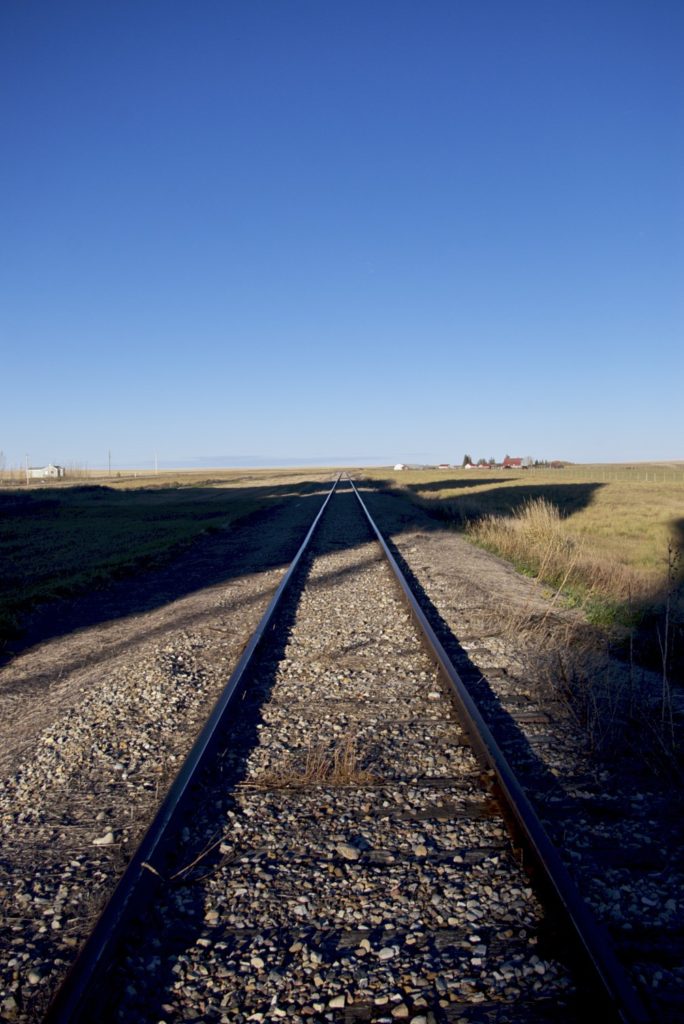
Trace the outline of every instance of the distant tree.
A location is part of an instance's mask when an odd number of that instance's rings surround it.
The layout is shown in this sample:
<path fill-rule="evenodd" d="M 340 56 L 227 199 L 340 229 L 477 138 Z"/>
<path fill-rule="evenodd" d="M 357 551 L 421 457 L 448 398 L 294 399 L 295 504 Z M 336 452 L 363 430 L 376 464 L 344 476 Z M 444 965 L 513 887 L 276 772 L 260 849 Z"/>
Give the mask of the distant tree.
<path fill-rule="evenodd" d="M 465 454 L 463 458 L 462 466 L 464 467 L 468 465 L 472 465 L 472 459 L 471 455 L 467 454 Z"/>
<path fill-rule="evenodd" d="M 496 465 L 496 461 L 494 457 L 490 457 L 488 461 L 489 465 L 492 466 Z"/>

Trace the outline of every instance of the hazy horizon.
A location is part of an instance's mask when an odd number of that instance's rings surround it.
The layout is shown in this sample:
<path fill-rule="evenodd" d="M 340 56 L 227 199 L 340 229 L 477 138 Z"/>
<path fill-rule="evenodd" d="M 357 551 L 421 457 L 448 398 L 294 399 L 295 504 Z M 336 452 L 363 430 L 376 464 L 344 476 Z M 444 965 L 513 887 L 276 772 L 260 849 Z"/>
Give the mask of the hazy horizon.
<path fill-rule="evenodd" d="M 384 456 L 332 456 L 286 458 L 250 456 L 210 456 L 187 459 L 157 459 L 157 468 L 159 472 L 214 469 L 299 469 L 352 468 L 391 468 L 397 464 L 432 467 L 446 464 L 453 468 L 461 468 L 463 455 L 457 459 L 430 459 L 417 455 L 397 459 Z M 631 459 L 604 461 L 595 459 L 583 460 L 564 459 L 561 455 L 557 460 L 576 466 L 609 465 L 684 465 L 684 459 L 671 458 Z M 109 473 L 108 462 L 90 464 L 79 460 L 61 462 L 57 460 L 45 460 L 45 462 L 30 462 L 30 468 L 35 468 L 52 463 L 74 469 L 97 473 Z M 155 463 L 153 459 L 111 462 L 111 473 L 131 471 L 149 473 L 155 473 Z M 23 471 L 26 465 L 22 463 L 0 465 L 0 470 Z M 474 460 L 487 457 L 471 453 Z M 498 464 L 503 460 L 503 455 L 495 457 Z M 513 457 L 526 457 L 516 453 L 509 453 Z M 553 459 L 538 458 L 540 462 Z"/>

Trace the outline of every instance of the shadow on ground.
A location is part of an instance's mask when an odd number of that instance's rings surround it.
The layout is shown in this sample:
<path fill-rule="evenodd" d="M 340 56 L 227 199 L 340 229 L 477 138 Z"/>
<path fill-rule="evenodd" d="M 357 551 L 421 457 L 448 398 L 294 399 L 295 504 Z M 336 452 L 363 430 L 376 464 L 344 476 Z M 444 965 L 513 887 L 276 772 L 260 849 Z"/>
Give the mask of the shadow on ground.
<path fill-rule="evenodd" d="M 638 621 L 634 628 L 633 645 L 639 661 L 662 674 L 666 682 L 684 688 L 684 518 L 671 523 L 672 538 L 663 586 L 648 603 L 644 603 L 636 609 Z"/>
<path fill-rule="evenodd" d="M 435 518 L 457 524 L 464 523 L 475 516 L 496 515 L 513 515 L 531 500 L 543 499 L 558 506 L 562 516 L 567 517 L 590 505 L 597 490 L 604 486 L 600 482 L 539 484 L 535 483 L 511 485 L 510 478 L 504 476 L 469 479 L 447 479 L 436 482 L 403 485 L 398 489 L 391 480 L 364 480 L 364 486 L 380 490 L 390 491 L 399 496 L 404 492 L 409 492 L 414 502 Z M 458 490 L 466 488 L 471 492 L 460 497 L 451 496 L 421 500 L 420 493 L 429 491 Z M 484 485 L 499 485 L 486 489 Z"/>
<path fill-rule="evenodd" d="M 13 492 L 0 494 L 3 531 L 0 547 L 0 664 L 36 643 L 106 622 L 157 609 L 194 592 L 241 576 L 283 566 L 290 563 L 331 484 L 320 480 L 269 486 L 222 489 L 189 487 L 117 491 L 103 487 L 51 488 L 28 494 Z"/>

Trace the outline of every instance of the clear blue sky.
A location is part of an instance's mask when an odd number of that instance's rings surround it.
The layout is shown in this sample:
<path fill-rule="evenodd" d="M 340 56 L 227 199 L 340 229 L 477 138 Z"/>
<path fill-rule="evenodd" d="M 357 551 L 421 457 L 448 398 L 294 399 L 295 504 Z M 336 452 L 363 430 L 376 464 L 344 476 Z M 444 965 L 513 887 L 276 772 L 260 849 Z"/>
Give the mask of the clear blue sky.
<path fill-rule="evenodd" d="M 331 0 L 3 0 L 0 10 L 0 375 L 0 447 L 9 463 L 69 462 L 126 464 L 231 456 L 265 460 L 446 460 L 514 454 L 585 461 L 684 458 L 684 298 L 684 4 L 677 0 Z"/>

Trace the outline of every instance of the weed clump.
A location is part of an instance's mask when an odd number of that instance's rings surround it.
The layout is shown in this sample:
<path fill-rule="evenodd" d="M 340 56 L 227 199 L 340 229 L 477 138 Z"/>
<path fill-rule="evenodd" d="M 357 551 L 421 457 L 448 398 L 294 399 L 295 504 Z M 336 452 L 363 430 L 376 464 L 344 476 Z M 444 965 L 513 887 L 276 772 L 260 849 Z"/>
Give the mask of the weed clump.
<path fill-rule="evenodd" d="M 278 767 L 258 777 L 254 782 L 259 788 L 284 787 L 295 788 L 313 786 L 353 786 L 366 785 L 376 781 L 374 774 L 365 768 L 353 737 L 348 737 L 336 743 L 328 744 L 321 742 L 310 744 L 306 750 L 303 759 L 299 753 L 288 755 Z"/>

